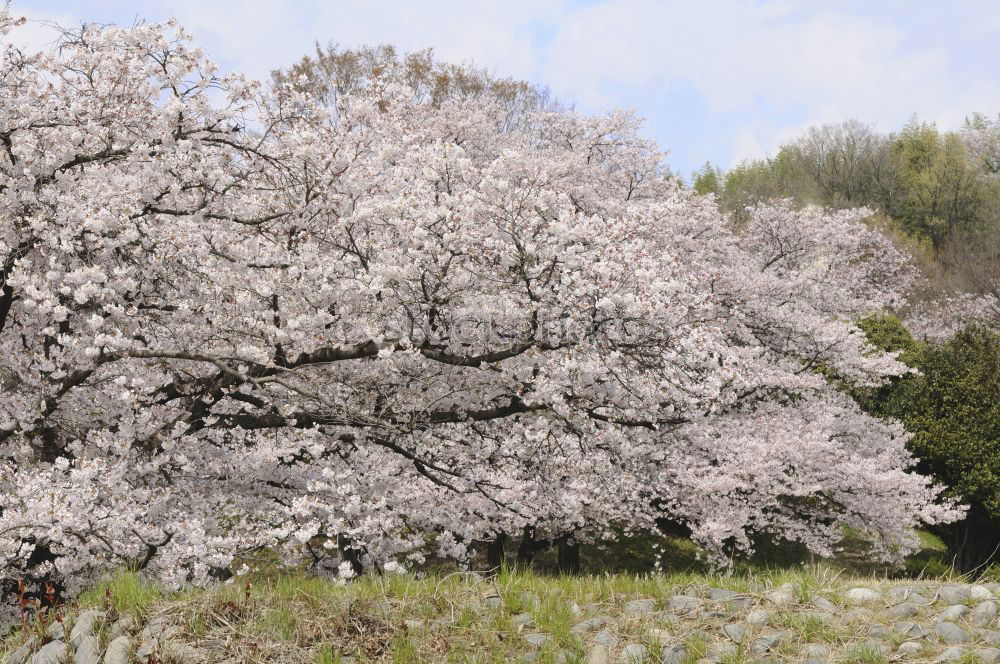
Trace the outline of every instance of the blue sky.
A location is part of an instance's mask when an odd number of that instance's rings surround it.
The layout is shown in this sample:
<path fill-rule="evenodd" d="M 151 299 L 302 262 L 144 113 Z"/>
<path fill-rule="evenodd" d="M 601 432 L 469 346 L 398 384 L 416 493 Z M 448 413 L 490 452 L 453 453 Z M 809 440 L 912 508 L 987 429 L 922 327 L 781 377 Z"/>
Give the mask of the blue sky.
<path fill-rule="evenodd" d="M 220 65 L 265 79 L 271 69 L 292 63 L 318 41 L 345 45 L 391 43 L 406 51 L 432 46 L 443 60 L 475 62 L 496 72 L 548 85 L 562 99 L 589 113 L 620 107 L 633 108 L 647 120 L 646 133 L 670 151 L 669 163 L 685 176 L 707 160 L 727 168 L 742 159 L 764 156 L 809 125 L 855 117 L 887 131 L 899 128 L 913 113 L 944 128 L 957 127 L 969 112 L 1000 113 L 1000 1 L 848 0 L 829 1 L 655 0 L 221 0 L 150 0 L 140 3 L 117 0 L 13 0 L 13 10 L 34 19 L 126 23 L 175 17 L 190 29 Z M 22 39 L 42 42 L 43 29 L 36 25 L 23 33 Z"/>

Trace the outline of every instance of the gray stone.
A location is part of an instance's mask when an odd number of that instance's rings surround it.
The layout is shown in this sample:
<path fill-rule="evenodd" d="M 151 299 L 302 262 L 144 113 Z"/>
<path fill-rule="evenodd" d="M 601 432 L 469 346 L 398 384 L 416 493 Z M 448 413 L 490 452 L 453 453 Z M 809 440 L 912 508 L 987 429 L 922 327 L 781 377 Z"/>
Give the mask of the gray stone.
<path fill-rule="evenodd" d="M 530 644 L 537 647 L 542 647 L 551 640 L 551 636 L 543 633 L 533 633 L 525 635 L 524 639 Z"/>
<path fill-rule="evenodd" d="M 818 609 L 831 612 L 836 611 L 838 608 L 836 604 L 826 598 L 822 597 L 817 597 L 812 600 L 812 605 Z"/>
<path fill-rule="evenodd" d="M 620 654 L 619 661 L 622 664 L 638 664 L 647 661 L 649 656 L 648 648 L 644 644 L 632 643 L 625 646 Z"/>
<path fill-rule="evenodd" d="M 63 640 L 65 636 L 65 626 L 63 622 L 59 621 L 53 621 L 46 630 L 46 635 L 49 639 L 56 640 Z"/>
<path fill-rule="evenodd" d="M 580 661 L 580 657 L 576 654 L 563 649 L 556 652 L 554 656 L 554 664 L 578 664 Z"/>
<path fill-rule="evenodd" d="M 487 607 L 492 608 L 499 608 L 504 605 L 504 601 L 502 597 L 496 596 L 490 596 L 485 598 L 484 602 Z"/>
<path fill-rule="evenodd" d="M 967 642 L 970 638 L 967 632 L 957 625 L 950 622 L 941 622 L 934 626 L 935 631 L 945 644 L 957 644 Z"/>
<path fill-rule="evenodd" d="M 521 613 L 513 616 L 511 619 L 512 624 L 517 628 L 529 628 L 534 626 L 534 619 L 530 613 Z"/>
<path fill-rule="evenodd" d="M 584 620 L 574 625 L 571 629 L 571 633 L 579 634 L 600 629 L 613 622 L 612 618 L 608 616 L 596 616 Z"/>
<path fill-rule="evenodd" d="M 998 606 L 996 602 L 991 600 L 987 600 L 982 602 L 975 607 L 970 618 L 971 624 L 981 627 L 986 627 L 992 624 L 996 619 L 998 615 Z"/>
<path fill-rule="evenodd" d="M 709 597 L 712 601 L 721 602 L 726 602 L 745 597 L 744 595 L 735 591 L 724 589 L 712 588 L 709 592 Z"/>
<path fill-rule="evenodd" d="M 950 605 L 960 604 L 970 599 L 970 590 L 967 586 L 945 585 L 939 589 L 938 595 L 941 599 Z"/>
<path fill-rule="evenodd" d="M 661 664 L 682 664 L 687 656 L 688 652 L 687 646 L 683 644 L 675 644 L 663 648 L 660 660 Z"/>
<path fill-rule="evenodd" d="M 105 653 L 104 660 L 104 664 L 128 664 L 133 645 L 130 637 L 123 635 L 111 641 Z"/>
<path fill-rule="evenodd" d="M 954 661 L 962 659 L 965 654 L 965 650 L 959 646 L 953 646 L 946 649 L 933 661 L 938 662 Z"/>
<path fill-rule="evenodd" d="M 759 625 L 767 624 L 770 619 L 770 613 L 762 610 L 755 610 L 748 613 L 745 620 L 748 624 Z"/>
<path fill-rule="evenodd" d="M 899 586 L 891 588 L 887 591 L 887 595 L 890 599 L 899 600 L 904 600 L 915 591 L 914 587 L 910 584 L 905 586 Z"/>
<path fill-rule="evenodd" d="M 650 599 L 640 599 L 631 601 L 624 605 L 623 610 L 625 614 L 632 616 L 638 616 L 651 614 L 653 612 L 655 605 L 655 601 Z"/>
<path fill-rule="evenodd" d="M 83 639 L 92 634 L 98 621 L 104 620 L 105 616 L 104 612 L 95 610 L 88 610 L 80 613 L 77 617 L 70 632 L 69 644 L 74 648 L 78 648 Z"/>
<path fill-rule="evenodd" d="M 721 642 L 710 647 L 708 653 L 710 658 L 715 661 L 736 656 L 739 652 L 739 648 L 736 644 L 725 642 Z"/>
<path fill-rule="evenodd" d="M 996 599 L 996 595 L 987 586 L 981 585 L 972 585 L 969 590 L 970 594 L 970 599 L 979 601 Z"/>
<path fill-rule="evenodd" d="M 870 612 L 864 609 L 854 609 L 843 614 L 843 619 L 852 622 L 862 622 L 866 623 L 870 621 Z"/>
<path fill-rule="evenodd" d="M 687 614 L 697 610 L 701 605 L 699 598 L 681 595 L 669 598 L 668 603 L 668 608 L 672 611 L 683 614 Z"/>
<path fill-rule="evenodd" d="M 764 599 L 778 607 L 787 607 L 795 604 L 796 600 L 794 594 L 787 590 L 776 590 L 764 594 Z"/>
<path fill-rule="evenodd" d="M 533 663 L 538 661 L 539 657 L 539 654 L 536 650 L 531 652 L 521 654 L 516 661 L 520 664 L 528 664 Z M 343 662 L 343 659 L 340 661 Z"/>
<path fill-rule="evenodd" d="M 905 618 L 915 616 L 919 611 L 919 607 L 915 604 L 911 603 L 907 601 L 889 608 L 885 611 L 886 615 L 895 618 Z"/>
<path fill-rule="evenodd" d="M 866 628 L 865 632 L 868 637 L 879 639 L 890 637 L 891 633 L 890 630 L 881 625 L 873 624 Z"/>
<path fill-rule="evenodd" d="M 593 638 L 594 642 L 600 645 L 615 646 L 619 640 L 617 636 L 606 630 L 601 630 L 595 634 Z"/>
<path fill-rule="evenodd" d="M 1000 649 L 994 648 L 981 648 L 983 649 L 978 649 L 973 653 L 985 664 L 993 664 L 1000 661 Z"/>
<path fill-rule="evenodd" d="M 43 646 L 30 660 L 30 664 L 62 664 L 68 658 L 72 651 L 66 643 L 62 641 L 51 641 Z"/>
<path fill-rule="evenodd" d="M 823 660 L 828 658 L 830 653 L 829 649 L 826 645 L 814 643 L 808 643 L 803 646 L 802 654 L 808 659 Z"/>
<path fill-rule="evenodd" d="M 126 635 L 134 631 L 137 627 L 134 617 L 130 615 L 126 615 L 115 622 L 112 626 L 109 632 L 108 637 L 111 642 L 121 636 Z"/>
<path fill-rule="evenodd" d="M 981 640 L 990 645 L 1000 645 L 1000 631 L 986 629 L 977 630 L 977 635 Z"/>
<path fill-rule="evenodd" d="M 92 633 L 80 639 L 74 654 L 74 664 L 100 664 L 100 644 L 97 636 Z"/>
<path fill-rule="evenodd" d="M 961 604 L 950 606 L 943 610 L 938 616 L 936 620 L 939 622 L 948 621 L 954 621 L 959 619 L 967 613 L 969 612 L 969 608 Z"/>
<path fill-rule="evenodd" d="M 871 604 L 882 600 L 882 595 L 872 589 L 859 587 L 848 590 L 845 596 L 846 601 L 855 605 L 860 605 Z"/>
<path fill-rule="evenodd" d="M 596 645 L 589 650 L 584 660 L 584 664 L 610 664 L 610 655 L 608 647 L 604 645 Z"/>
<path fill-rule="evenodd" d="M 33 650 L 35 649 L 38 643 L 37 637 L 32 636 L 21 646 L 7 657 L 4 664 L 24 664 L 28 659 Z"/>
<path fill-rule="evenodd" d="M 583 615 L 583 611 L 579 605 L 575 602 L 571 602 L 568 607 L 568 610 L 571 616 L 576 617 Z"/>
<path fill-rule="evenodd" d="M 647 642 L 653 645 L 658 645 L 662 647 L 669 646 L 674 639 L 668 630 L 660 629 L 650 629 L 647 633 Z"/>
<path fill-rule="evenodd" d="M 916 656 L 922 652 L 923 646 L 918 642 L 912 641 L 908 641 L 901 644 L 896 650 L 895 655 L 898 658 L 904 658 Z"/>
<path fill-rule="evenodd" d="M 729 639 L 735 643 L 740 643 L 743 639 L 745 635 L 745 630 L 740 625 L 731 623 L 723 626 L 722 629 L 723 634 Z"/>
<path fill-rule="evenodd" d="M 752 648 L 755 653 L 759 654 L 763 654 L 777 647 L 788 635 L 788 632 L 776 632 L 761 634 L 758 638 L 754 640 Z"/>
<path fill-rule="evenodd" d="M 912 638 L 921 638 L 927 635 L 928 631 L 918 623 L 913 621 L 905 621 L 893 624 L 893 631 L 905 637 Z"/>
<path fill-rule="evenodd" d="M 164 660 L 181 664 L 200 664 L 207 659 L 204 653 L 191 645 L 174 641 L 164 641 L 162 647 L 161 654 Z"/>
<path fill-rule="evenodd" d="M 418 631 L 423 629 L 425 625 L 424 620 L 414 619 L 408 619 L 404 621 L 405 628 L 410 631 Z"/>
<path fill-rule="evenodd" d="M 917 593 L 912 593 L 907 599 L 908 602 L 919 605 L 929 605 L 934 603 L 934 600 Z"/>
<path fill-rule="evenodd" d="M 538 609 L 541 605 L 541 601 L 537 594 L 529 592 L 522 592 L 520 597 L 522 606 L 534 609 Z"/>

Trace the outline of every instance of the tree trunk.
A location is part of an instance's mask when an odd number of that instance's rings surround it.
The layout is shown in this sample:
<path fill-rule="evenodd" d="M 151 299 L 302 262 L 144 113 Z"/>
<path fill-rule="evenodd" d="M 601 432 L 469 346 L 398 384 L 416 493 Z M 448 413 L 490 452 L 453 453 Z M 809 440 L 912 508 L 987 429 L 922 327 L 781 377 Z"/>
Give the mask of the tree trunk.
<path fill-rule="evenodd" d="M 506 556 L 505 545 L 507 537 L 505 533 L 498 533 L 495 539 L 487 543 L 487 548 L 488 566 L 491 571 L 499 571 L 505 561 Z"/>
<path fill-rule="evenodd" d="M 968 574 L 975 578 L 986 572 L 991 565 L 1000 563 L 1000 519 L 992 518 L 973 506 L 965 520 L 941 526 L 938 531 L 947 546 L 949 556 L 956 569 L 963 574 Z"/>
<path fill-rule="evenodd" d="M 558 571 L 563 574 L 578 574 L 581 568 L 580 559 L 580 544 L 568 538 L 563 538 L 558 545 Z"/>
<path fill-rule="evenodd" d="M 522 533 L 522 537 L 516 555 L 516 563 L 520 566 L 526 567 L 531 565 L 536 548 L 536 543 L 534 540 L 534 528 L 531 526 L 525 526 Z"/>

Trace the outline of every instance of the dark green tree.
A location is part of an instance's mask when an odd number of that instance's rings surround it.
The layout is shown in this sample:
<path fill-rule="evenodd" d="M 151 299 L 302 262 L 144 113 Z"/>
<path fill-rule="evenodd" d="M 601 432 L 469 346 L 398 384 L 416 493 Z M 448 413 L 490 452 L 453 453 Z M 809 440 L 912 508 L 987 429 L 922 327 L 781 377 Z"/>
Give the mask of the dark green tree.
<path fill-rule="evenodd" d="M 948 488 L 948 492 L 969 506 L 968 516 L 962 521 L 935 527 L 935 531 L 945 542 L 957 568 L 964 573 L 980 573 L 991 563 L 1000 563 L 1000 334 L 985 327 L 970 325 L 945 341 L 920 342 L 913 339 L 897 319 L 885 316 L 865 320 L 862 325 L 871 341 L 883 349 L 901 351 L 900 359 L 920 372 L 903 377 L 880 389 L 859 394 L 859 401 L 871 412 L 900 419 L 913 436 L 908 446 L 919 460 L 917 469 L 934 477 Z"/>

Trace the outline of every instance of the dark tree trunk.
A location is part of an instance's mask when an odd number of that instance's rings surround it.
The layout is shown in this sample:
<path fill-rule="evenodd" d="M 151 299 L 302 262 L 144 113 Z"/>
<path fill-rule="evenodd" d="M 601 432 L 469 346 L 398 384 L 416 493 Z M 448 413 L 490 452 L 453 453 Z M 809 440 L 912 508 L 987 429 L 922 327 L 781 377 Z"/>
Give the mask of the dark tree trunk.
<path fill-rule="evenodd" d="M 505 533 L 499 533 L 494 540 L 488 542 L 487 547 L 488 566 L 491 571 L 499 571 L 505 561 L 506 556 L 505 545 L 507 537 Z"/>
<path fill-rule="evenodd" d="M 578 574 L 581 568 L 580 559 L 580 544 L 567 538 L 563 538 L 558 545 L 558 569 L 560 573 L 567 574 Z"/>
<path fill-rule="evenodd" d="M 522 537 L 517 550 L 516 559 L 516 563 L 520 566 L 530 566 L 532 563 L 537 544 L 534 539 L 534 528 L 531 526 L 525 526 L 522 533 Z"/>
<path fill-rule="evenodd" d="M 362 551 L 354 546 L 350 539 L 342 536 L 338 536 L 338 547 L 344 560 L 349 563 L 355 576 L 359 576 L 365 571 L 361 560 Z"/>
<path fill-rule="evenodd" d="M 977 577 L 986 572 L 991 565 L 1000 563 L 1000 519 L 990 517 L 974 506 L 970 511 L 966 519 L 956 523 L 940 526 L 936 531 L 942 538 L 947 547 L 950 559 L 959 572 Z"/>

